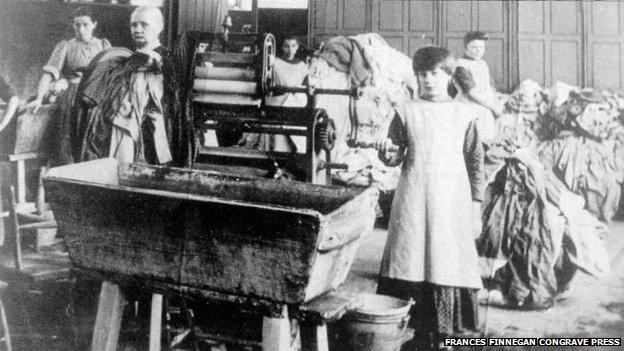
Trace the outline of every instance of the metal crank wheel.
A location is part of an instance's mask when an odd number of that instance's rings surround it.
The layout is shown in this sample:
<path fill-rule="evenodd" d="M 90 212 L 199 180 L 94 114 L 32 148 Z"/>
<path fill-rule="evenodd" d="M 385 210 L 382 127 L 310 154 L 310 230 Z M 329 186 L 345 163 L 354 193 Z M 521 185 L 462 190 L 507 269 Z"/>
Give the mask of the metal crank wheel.
<path fill-rule="evenodd" d="M 315 134 L 315 146 L 316 152 L 323 150 L 327 152 L 331 151 L 334 148 L 337 137 L 336 132 L 335 122 L 330 118 L 329 118 L 324 110 L 320 110 L 316 117 Z"/>
<path fill-rule="evenodd" d="M 276 53 L 276 44 L 275 37 L 271 34 L 266 34 L 263 39 L 262 54 L 262 70 L 260 79 L 261 93 L 263 95 L 267 95 L 268 89 L 272 84 L 273 80 L 273 75 Z"/>

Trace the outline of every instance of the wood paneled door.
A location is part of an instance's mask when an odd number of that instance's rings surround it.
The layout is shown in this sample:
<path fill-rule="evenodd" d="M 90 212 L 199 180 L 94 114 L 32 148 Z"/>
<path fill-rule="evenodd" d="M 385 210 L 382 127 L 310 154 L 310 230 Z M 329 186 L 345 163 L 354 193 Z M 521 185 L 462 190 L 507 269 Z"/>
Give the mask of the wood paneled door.
<path fill-rule="evenodd" d="M 505 1 L 483 0 L 431 1 L 423 0 L 310 0 L 310 22 L 309 37 L 319 41 L 335 35 L 350 35 L 368 32 L 379 32 L 393 47 L 411 56 L 416 49 L 424 45 L 435 44 L 447 47 L 457 56 L 463 53 L 463 36 L 467 30 L 481 30 L 489 34 L 490 39 L 484 59 L 488 62 L 495 85 L 501 91 L 511 91 L 521 80 L 532 79 L 544 86 L 550 86 L 559 81 L 574 85 L 618 89 L 624 88 L 624 1 L 592 1 L 570 0 L 544 1 L 523 0 Z"/>
<path fill-rule="evenodd" d="M 345 35 L 353 35 L 370 32 L 372 31 L 371 17 L 372 13 L 372 2 L 368 0 L 309 0 L 309 19 L 310 27 L 308 31 L 309 43 L 312 48 L 329 37 Z"/>
<path fill-rule="evenodd" d="M 549 86 L 559 81 L 575 85 L 582 85 L 583 81 L 582 69 L 583 65 L 582 52 L 582 28 L 581 3 L 577 1 L 561 1 L 553 2 L 531 1 L 518 1 L 518 44 L 519 63 L 518 70 L 519 80 L 532 79 L 544 86 Z"/>
<path fill-rule="evenodd" d="M 511 78 L 510 59 L 510 4 L 505 1 L 479 1 L 387 0 L 318 0 L 310 3 L 310 36 L 316 43 L 334 35 L 350 35 L 368 32 L 376 32 L 382 35 L 390 45 L 410 56 L 420 47 L 433 44 L 447 46 L 457 57 L 463 54 L 463 35 L 470 30 L 485 30 L 491 37 L 485 59 L 489 63 L 493 79 L 498 89 L 505 91 L 510 89 Z"/>
<path fill-rule="evenodd" d="M 438 16 L 440 5 L 439 1 L 380 0 L 373 2 L 373 26 L 372 30 L 381 34 L 390 45 L 410 56 L 419 48 L 426 45 L 430 45 L 439 42 L 439 29 Z"/>
<path fill-rule="evenodd" d="M 624 87 L 623 77 L 624 67 L 624 2 L 618 1 L 601 1 L 597 2 L 583 3 L 583 10 L 586 14 L 585 29 L 585 52 L 584 52 L 586 67 L 584 78 L 586 85 L 598 88 L 610 88 L 615 89 Z"/>

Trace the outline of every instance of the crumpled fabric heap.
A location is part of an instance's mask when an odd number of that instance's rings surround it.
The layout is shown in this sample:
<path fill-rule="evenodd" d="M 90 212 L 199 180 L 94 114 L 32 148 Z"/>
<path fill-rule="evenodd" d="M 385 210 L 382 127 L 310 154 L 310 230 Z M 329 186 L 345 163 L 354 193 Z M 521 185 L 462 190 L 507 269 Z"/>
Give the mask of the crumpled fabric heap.
<path fill-rule="evenodd" d="M 355 86 L 364 85 L 370 78 L 371 73 L 369 64 L 363 54 L 358 42 L 347 37 L 341 36 L 332 37 L 323 42 L 317 53 L 318 56 L 328 62 L 334 68 L 342 72 L 348 73 L 351 80 Z"/>
<path fill-rule="evenodd" d="M 486 178 L 486 184 L 491 183 L 498 172 L 506 163 L 507 159 L 513 156 L 513 154 L 518 147 L 518 145 L 508 138 L 502 138 L 484 143 L 484 151 L 485 153 L 484 162 Z"/>
<path fill-rule="evenodd" d="M 412 67 L 412 61 L 409 57 L 388 45 L 386 41 L 377 33 L 369 33 L 355 36 L 350 38 L 358 42 L 369 64 L 372 73 L 370 84 L 364 87 L 364 90 L 370 90 L 376 94 L 376 100 L 383 99 L 387 99 L 392 106 L 399 106 L 403 104 L 406 99 L 412 98 L 418 95 L 418 89 L 417 80 Z"/>
<path fill-rule="evenodd" d="M 511 94 L 507 104 L 505 113 L 499 120 L 511 119 L 514 126 L 505 126 L 512 132 L 506 133 L 521 147 L 534 147 L 540 140 L 554 137 L 560 132 L 567 117 L 566 104 L 571 92 L 579 91 L 579 88 L 557 81 L 551 88 L 543 88 L 536 82 L 529 79 L 520 83 L 516 90 Z"/>
<path fill-rule="evenodd" d="M 497 121 L 499 128 L 499 133 L 506 138 L 511 140 L 521 146 L 529 146 L 537 137 L 534 129 L 538 119 L 540 109 L 543 105 L 544 99 L 542 92 L 542 88 L 537 82 L 530 80 L 524 80 L 519 85 L 509 97 L 504 113 Z"/>
<path fill-rule="evenodd" d="M 591 89 L 583 89 L 560 82 L 555 83 L 551 88 L 542 88 L 535 81 L 523 81 L 512 95 L 507 106 L 507 114 L 500 119 L 515 117 L 515 126 L 511 139 L 516 146 L 534 150 L 545 164 L 551 166 L 553 170 L 572 191 L 584 197 L 587 208 L 600 219 L 609 222 L 618 209 L 622 181 L 624 177 L 624 116 L 624 96 L 608 91 L 602 91 L 602 98 Z M 581 99 L 587 96 L 596 98 L 588 102 Z"/>
<path fill-rule="evenodd" d="M 567 186 L 556 176 L 551 172 L 547 170 L 546 186 L 547 199 L 558 208 L 566 220 L 563 242 L 564 254 L 569 262 L 586 273 L 595 277 L 606 277 L 611 273 L 609 257 L 603 241 L 609 233 L 608 225 L 599 220 L 590 212 L 585 209 L 585 202 L 583 197 L 568 190 Z"/>
<path fill-rule="evenodd" d="M 615 93 L 607 90 L 602 93 L 610 107 L 609 113 L 613 118 L 614 122 L 616 121 L 619 123 L 613 123 L 609 124 L 606 138 L 603 141 L 614 154 L 615 164 L 617 170 L 620 175 L 624 176 L 624 93 Z"/>
<path fill-rule="evenodd" d="M 501 169 L 493 183 L 489 187 L 489 196 L 484 205 L 485 210 L 483 214 L 484 229 L 478 243 L 478 250 L 481 256 L 507 259 L 507 264 L 496 273 L 501 283 L 501 290 L 518 306 L 552 306 L 557 292 L 557 283 L 554 268 L 561 251 L 564 228 L 564 221 L 554 206 L 547 201 L 544 167 L 537 159 L 512 157 L 507 160 L 506 166 Z"/>
<path fill-rule="evenodd" d="M 563 132 L 557 138 L 543 141 L 536 148 L 537 152 L 542 163 L 551 168 L 555 174 L 559 177 L 571 191 L 582 196 L 586 203 L 586 208 L 600 219 L 608 222 L 618 210 L 622 179 L 616 168 L 614 154 L 605 144 L 593 139 L 578 135 L 572 132 Z"/>
<path fill-rule="evenodd" d="M 335 179 L 342 183 L 363 185 L 381 182 L 383 187 L 393 189 L 401 169 L 387 167 L 378 161 L 376 152 L 347 147 L 347 140 L 355 134 L 359 142 L 369 142 L 386 137 L 390 123 L 395 114 L 396 108 L 417 95 L 417 81 L 412 69 L 411 61 L 409 57 L 389 46 L 381 36 L 375 33 L 369 33 L 350 37 L 337 37 L 328 39 L 322 48 L 318 58 L 311 61 L 309 82 L 316 87 L 344 89 L 355 83 L 360 85 L 360 95 L 355 101 L 354 106 L 350 106 L 349 98 L 343 96 L 321 95 L 317 97 L 316 107 L 325 108 L 330 116 L 336 123 L 338 140 L 332 154 L 332 162 L 348 164 L 348 170 L 335 172 Z M 352 130 L 351 110 L 357 117 L 357 131 Z M 360 50 L 357 54 L 347 54 L 346 50 Z M 362 67 L 368 71 L 366 75 L 361 72 Z M 352 62 L 348 62 L 349 57 L 357 59 Z"/>
<path fill-rule="evenodd" d="M 495 273 L 495 277 L 502 291 L 517 308 L 540 309 L 552 307 L 557 294 L 566 288 L 577 268 L 595 276 L 606 276 L 609 272 L 608 256 L 601 239 L 606 233 L 606 227 L 591 214 L 583 209 L 584 203 L 583 199 L 567 190 L 566 186 L 528 150 L 518 150 L 507 161 L 487 190 L 488 195 L 484 204 L 483 220 L 484 226 L 481 236 L 478 240 L 478 251 L 481 256 L 506 259 L 507 263 Z"/>

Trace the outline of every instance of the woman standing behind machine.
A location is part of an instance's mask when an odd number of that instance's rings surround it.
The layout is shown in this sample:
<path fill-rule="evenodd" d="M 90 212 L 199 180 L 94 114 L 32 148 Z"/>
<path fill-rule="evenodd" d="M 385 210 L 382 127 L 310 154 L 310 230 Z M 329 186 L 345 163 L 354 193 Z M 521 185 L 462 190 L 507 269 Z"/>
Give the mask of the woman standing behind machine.
<path fill-rule="evenodd" d="M 84 7 L 79 7 L 72 14 L 72 24 L 75 34 L 73 39 L 60 41 L 54 49 L 47 63 L 43 68 L 44 72 L 39 82 L 36 99 L 27 105 L 36 112 L 40 108 L 50 89 L 54 95 L 58 95 L 50 126 L 48 127 L 47 138 L 49 158 L 50 163 L 55 166 L 73 163 L 71 142 L 72 126 L 72 112 L 76 91 L 84 70 L 93 58 L 102 51 L 111 47 L 108 40 L 94 37 L 93 33 L 98 24 L 90 10 Z"/>
<path fill-rule="evenodd" d="M 307 79 L 309 71 L 307 63 L 301 57 L 300 51 L 301 47 L 299 40 L 296 36 L 288 36 L 283 40 L 281 57 L 276 59 L 274 67 L 274 84 L 278 86 L 289 87 L 302 87 Z M 283 135 L 264 135 L 261 142 L 261 147 L 266 150 L 273 151 L 277 151 L 290 152 L 294 151 L 305 152 L 306 144 L 305 137 L 299 136 L 292 137 Z M 271 106 L 304 107 L 307 105 L 307 96 L 303 93 L 288 93 L 284 94 L 270 96 L 266 98 L 266 104 Z"/>

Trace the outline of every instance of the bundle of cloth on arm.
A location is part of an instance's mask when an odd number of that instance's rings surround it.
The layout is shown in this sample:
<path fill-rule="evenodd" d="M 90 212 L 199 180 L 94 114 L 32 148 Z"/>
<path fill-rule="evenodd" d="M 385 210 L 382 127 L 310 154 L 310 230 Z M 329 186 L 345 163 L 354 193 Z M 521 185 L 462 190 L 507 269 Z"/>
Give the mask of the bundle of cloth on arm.
<path fill-rule="evenodd" d="M 170 51 L 162 50 L 161 55 L 162 61 L 150 59 L 149 55 L 139 52 L 135 53 L 123 48 L 112 48 L 97 55 L 87 69 L 78 90 L 75 114 L 77 116 L 74 128 L 74 157 L 78 162 L 109 157 L 113 125 L 126 110 L 135 107 L 150 96 L 157 100 L 162 110 L 162 129 L 160 122 L 152 123 L 151 133 L 165 134 L 168 144 L 167 149 L 156 146 L 157 157 L 164 158 L 164 162 L 181 167 L 190 166 L 194 158 L 197 138 L 195 133 L 187 93 L 190 79 L 195 33 L 182 35 Z M 151 84 L 137 76 L 137 72 L 151 72 L 157 77 L 161 74 L 162 84 L 155 81 Z M 140 142 L 138 150 L 143 149 Z"/>
<path fill-rule="evenodd" d="M 126 65 L 128 59 L 132 54 L 131 50 L 123 48 L 112 48 L 97 54 L 84 72 L 83 79 L 79 85 L 74 106 L 75 124 L 73 128 L 73 157 L 76 162 L 81 162 L 108 157 L 112 127 L 112 119 L 121 107 L 123 98 L 127 93 L 132 75 L 136 68 Z"/>

